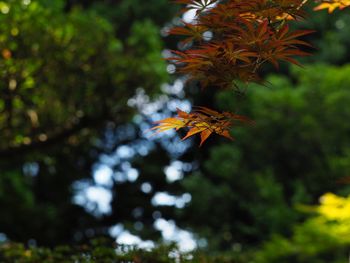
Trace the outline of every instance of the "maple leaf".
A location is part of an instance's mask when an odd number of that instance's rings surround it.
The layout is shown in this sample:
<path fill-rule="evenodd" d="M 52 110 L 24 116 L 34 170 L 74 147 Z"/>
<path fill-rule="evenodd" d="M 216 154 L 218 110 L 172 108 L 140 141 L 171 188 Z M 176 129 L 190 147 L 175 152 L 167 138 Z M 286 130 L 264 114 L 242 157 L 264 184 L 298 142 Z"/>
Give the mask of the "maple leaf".
<path fill-rule="evenodd" d="M 176 117 L 167 118 L 156 122 L 157 126 L 154 127 L 150 130 L 156 130 L 156 133 L 162 132 L 167 130 L 174 129 L 178 130 L 185 127 L 189 128 L 188 132 L 181 140 L 185 140 L 188 138 L 197 134 L 200 134 L 201 139 L 200 146 L 214 133 L 227 138 L 233 141 L 233 139 L 229 132 L 230 129 L 236 122 L 252 124 L 253 122 L 246 117 L 232 113 L 226 112 L 221 113 L 211 109 L 204 107 L 197 107 L 194 111 L 190 113 L 185 112 L 177 108 L 177 113 L 178 113 Z"/>
<path fill-rule="evenodd" d="M 194 24 L 183 22 L 184 24 L 184 26 L 179 27 L 175 27 L 169 30 L 169 34 L 176 35 L 178 35 L 189 36 L 185 39 L 181 41 L 185 44 L 189 42 L 197 40 L 197 41 L 201 41 L 203 38 L 203 33 L 208 30 L 207 29 L 206 27 L 198 24 Z"/>
<path fill-rule="evenodd" d="M 150 129 L 153 130 L 157 130 L 156 133 L 161 132 L 165 132 L 163 131 L 174 129 L 178 130 L 186 126 L 186 124 L 183 119 L 175 118 L 167 118 L 156 122 L 158 125 Z"/>
<path fill-rule="evenodd" d="M 340 10 L 350 6 L 350 0 L 329 0 L 325 1 L 321 1 L 323 2 L 314 8 L 315 11 L 324 9 L 328 9 L 329 14 L 330 13 L 334 12 L 335 9 L 339 8 Z"/>
<path fill-rule="evenodd" d="M 200 12 L 204 11 L 211 6 L 215 4 L 219 0 L 175 0 L 174 2 L 179 4 L 183 4 L 187 5 L 185 11 L 189 9 L 195 9 L 197 14 L 197 16 Z"/>
<path fill-rule="evenodd" d="M 177 64 L 177 72 L 188 75 L 190 81 L 194 80 L 199 82 L 203 88 L 210 86 L 222 88 L 236 88 L 236 81 L 251 82 L 260 82 L 259 69 L 263 63 L 270 62 L 278 68 L 278 62 L 283 60 L 296 64 L 300 64 L 292 57 L 307 55 L 298 49 L 297 45 L 309 45 L 298 38 L 310 32 L 308 31 L 290 31 L 288 26 L 282 26 L 289 16 L 296 17 L 301 16 L 300 6 L 306 1 L 302 0 L 257 0 L 243 1 L 239 0 L 223 1 L 199 0 L 178 0 L 177 3 L 198 8 L 206 8 L 210 5 L 213 5 L 208 11 L 198 14 L 195 24 L 185 23 L 183 27 L 176 27 L 170 30 L 171 34 L 183 35 L 187 37 L 182 42 L 193 42 L 189 49 L 182 51 L 173 51 L 174 56 L 167 59 Z M 213 35 L 211 39 L 203 42 L 203 34 L 209 30 Z"/>
<path fill-rule="evenodd" d="M 261 47 L 261 54 L 260 52 L 261 58 L 265 61 L 270 61 L 277 69 L 279 66 L 278 60 L 286 61 L 300 66 L 300 63 L 292 57 L 297 56 L 306 56 L 310 54 L 298 49 L 297 45 L 301 45 L 310 47 L 312 46 L 308 43 L 297 38 L 311 33 L 315 31 L 307 30 L 298 30 L 291 32 L 289 30 L 289 26 L 285 25 L 266 43 L 264 47 Z"/>
<path fill-rule="evenodd" d="M 226 58 L 228 62 L 232 65 L 233 64 L 237 64 L 238 61 L 244 62 L 248 64 L 252 63 L 250 58 L 258 57 L 256 52 L 252 52 L 246 49 L 242 48 L 238 46 L 235 46 L 233 42 L 225 42 L 224 44 L 218 45 L 219 44 L 213 45 L 222 54 L 217 54 L 217 57 L 221 55 Z"/>
<path fill-rule="evenodd" d="M 304 41 L 297 39 L 299 37 L 310 34 L 314 32 L 313 30 L 296 30 L 292 32 L 290 32 L 289 27 L 290 26 L 286 25 L 280 29 L 277 33 L 274 38 L 275 42 L 275 44 L 280 45 L 289 46 L 294 45 L 298 45 L 311 46 L 310 44 Z"/>
<path fill-rule="evenodd" d="M 263 43 L 269 39 L 271 35 L 271 29 L 267 20 L 265 20 L 257 25 L 256 23 L 248 20 L 242 20 L 243 25 L 242 26 L 237 33 L 233 35 L 232 40 L 242 45 L 248 46 L 252 47 L 254 45 Z"/>
<path fill-rule="evenodd" d="M 193 23 L 183 23 L 183 26 L 171 28 L 169 34 L 185 36 L 184 43 L 192 43 L 181 51 L 172 51 L 173 56 L 166 59 L 175 64 L 179 73 L 187 75 L 189 80 L 196 80 L 203 88 L 208 86 L 219 88 L 237 88 L 236 81 L 247 83 L 254 82 L 261 82 L 260 73 L 261 66 L 265 63 L 272 63 L 275 67 L 279 66 L 280 61 L 285 61 L 289 63 L 300 65 L 294 57 L 310 55 L 299 48 L 304 45 L 310 48 L 310 44 L 300 39 L 304 36 L 314 31 L 308 30 L 291 30 L 288 25 L 290 20 L 299 20 L 305 17 L 305 12 L 301 9 L 307 0 L 175 0 L 173 2 L 187 6 L 181 11 L 196 10 L 196 17 Z M 232 140 L 229 130 L 237 123 L 253 124 L 247 117 L 228 112 L 220 112 L 204 107 L 195 107 L 193 112 L 188 113 L 177 109 L 177 116 L 158 121 L 156 126 L 151 129 L 157 133 L 172 129 L 178 130 L 186 127 L 188 131 L 183 140 L 196 135 L 200 135 L 201 145 L 214 133 Z M 331 13 L 337 8 L 341 9 L 350 6 L 350 0 L 316 0 L 319 4 L 314 10 L 327 9 Z M 207 40 L 203 41 L 203 35 L 207 31 L 213 35 Z"/>

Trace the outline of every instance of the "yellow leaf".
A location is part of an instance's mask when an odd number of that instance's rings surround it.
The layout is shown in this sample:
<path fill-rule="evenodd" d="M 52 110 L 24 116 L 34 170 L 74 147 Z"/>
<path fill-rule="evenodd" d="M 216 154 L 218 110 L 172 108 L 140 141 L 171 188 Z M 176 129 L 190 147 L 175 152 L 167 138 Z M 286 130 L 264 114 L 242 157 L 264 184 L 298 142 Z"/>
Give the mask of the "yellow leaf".
<path fill-rule="evenodd" d="M 202 146 L 202 145 L 208 138 L 212 133 L 212 131 L 208 129 L 200 133 L 201 139 L 200 146 Z"/>
<path fill-rule="evenodd" d="M 185 121 L 178 118 L 168 118 L 161 120 L 156 122 L 156 123 L 160 124 L 150 129 L 153 130 L 159 130 L 155 133 L 161 132 L 175 128 L 176 130 L 180 130 L 179 129 L 186 126 Z"/>
<path fill-rule="evenodd" d="M 194 127 L 190 129 L 184 138 L 181 139 L 184 140 L 190 137 L 207 129 L 206 127 Z"/>

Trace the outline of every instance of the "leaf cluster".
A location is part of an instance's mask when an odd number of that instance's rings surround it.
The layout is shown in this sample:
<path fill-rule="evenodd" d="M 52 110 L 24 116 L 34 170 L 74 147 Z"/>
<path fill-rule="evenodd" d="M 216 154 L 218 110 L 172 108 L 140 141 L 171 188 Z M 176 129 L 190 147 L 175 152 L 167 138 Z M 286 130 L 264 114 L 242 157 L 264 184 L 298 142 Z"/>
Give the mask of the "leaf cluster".
<path fill-rule="evenodd" d="M 287 62 L 292 64 L 301 65 L 294 57 L 310 55 L 301 48 L 311 46 L 301 38 L 313 32 L 312 30 L 292 30 L 289 25 L 291 21 L 300 21 L 306 16 L 302 8 L 308 0 L 253 0 L 249 1 L 237 0 L 175 0 L 176 3 L 185 5 L 181 12 L 195 11 L 195 16 L 192 22 L 183 22 L 183 25 L 172 28 L 169 33 L 173 35 L 179 35 L 186 38 L 182 41 L 183 50 L 175 50 L 167 60 L 177 66 L 178 72 L 187 76 L 190 80 L 197 81 L 203 87 L 213 87 L 223 89 L 238 89 L 238 82 L 248 84 L 253 82 L 262 83 L 260 75 L 262 67 L 266 64 L 271 64 L 278 69 L 280 62 Z M 349 1 L 334 0 L 330 1 L 324 1 L 317 6 L 315 10 L 326 8 L 331 12 L 336 8 L 342 9 L 350 5 Z M 200 132 L 202 137 L 201 145 L 210 134 L 207 128 L 205 134 L 198 126 L 194 131 L 192 126 L 186 123 L 181 126 L 192 128 L 185 138 Z M 211 127 L 211 131 L 219 130 L 218 125 L 226 133 L 216 133 L 228 138 L 228 128 L 233 125 L 225 123 L 216 123 Z M 172 123 L 180 120 L 171 119 Z"/>
<path fill-rule="evenodd" d="M 227 138 L 233 140 L 229 132 L 229 130 L 233 124 L 238 123 L 248 123 L 252 124 L 252 121 L 244 116 L 239 115 L 229 112 L 224 112 L 220 113 L 216 111 L 209 109 L 205 107 L 197 107 L 197 109 L 191 113 L 187 113 L 179 109 L 177 109 L 178 116 L 175 118 L 167 118 L 157 122 L 159 124 L 151 129 L 153 130 L 164 131 L 175 128 L 177 131 L 181 128 L 187 127 L 191 128 L 183 139 L 184 140 L 194 135 L 199 133 L 201 138 L 200 146 L 208 139 L 211 134 L 215 133 L 222 136 Z"/>
<path fill-rule="evenodd" d="M 223 88 L 229 88 L 234 87 L 236 81 L 242 81 L 246 83 L 260 81 L 259 70 L 266 63 L 271 63 L 277 67 L 280 61 L 284 61 L 299 64 L 292 56 L 303 56 L 308 54 L 298 49 L 299 45 L 309 45 L 298 38 L 312 31 L 290 31 L 287 21 L 303 18 L 304 14 L 300 9 L 302 0 L 290 1 L 280 1 L 254 0 L 252 1 L 179 1 L 188 4 L 185 10 L 196 9 L 197 14 L 193 23 L 185 23 L 181 26 L 170 29 L 170 34 L 186 36 L 182 43 L 189 44 L 190 48 L 184 51 L 174 51 L 175 56 L 167 58 L 179 66 L 179 72 L 188 75 L 191 79 L 199 81 L 203 87 L 211 86 Z M 211 34 L 211 39 L 204 38 L 205 34 Z"/>

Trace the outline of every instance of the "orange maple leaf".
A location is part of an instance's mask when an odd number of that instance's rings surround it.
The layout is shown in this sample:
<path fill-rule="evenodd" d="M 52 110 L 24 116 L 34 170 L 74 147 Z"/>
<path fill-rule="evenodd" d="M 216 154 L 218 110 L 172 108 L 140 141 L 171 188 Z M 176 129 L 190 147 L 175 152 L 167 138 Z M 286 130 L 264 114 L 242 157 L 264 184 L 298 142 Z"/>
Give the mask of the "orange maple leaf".
<path fill-rule="evenodd" d="M 156 133 L 162 132 L 167 130 L 174 129 L 178 130 L 185 127 L 189 128 L 188 132 L 181 140 L 185 140 L 188 138 L 197 134 L 200 134 L 201 139 L 200 146 L 214 133 L 227 138 L 233 140 L 233 139 L 229 132 L 230 128 L 237 122 L 246 123 L 252 124 L 253 122 L 244 116 L 239 115 L 227 112 L 221 113 L 211 109 L 204 107 L 196 107 L 196 110 L 190 113 L 185 112 L 177 108 L 178 113 L 176 117 L 167 118 L 156 122 L 157 126 L 154 127 L 150 130 L 156 130 Z"/>
<path fill-rule="evenodd" d="M 350 6 L 350 0 L 325 0 L 327 1 L 322 1 L 322 3 L 315 7 L 314 10 L 318 11 L 316 10 L 328 9 L 329 14 L 330 13 L 334 12 L 335 9 L 339 8 L 340 10 Z"/>

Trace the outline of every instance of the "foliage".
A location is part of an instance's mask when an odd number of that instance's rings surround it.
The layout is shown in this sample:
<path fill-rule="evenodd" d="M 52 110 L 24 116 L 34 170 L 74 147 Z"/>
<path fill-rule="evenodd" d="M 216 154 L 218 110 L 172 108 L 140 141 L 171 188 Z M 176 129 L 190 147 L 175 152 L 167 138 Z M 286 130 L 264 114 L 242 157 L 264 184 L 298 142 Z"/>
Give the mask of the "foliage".
<path fill-rule="evenodd" d="M 178 224 L 206 238 L 210 249 L 229 250 L 238 243 L 244 248 L 258 245 L 274 233 L 289 235 L 292 227 L 303 216 L 294 209 L 297 204 L 304 203 L 311 204 L 317 201 L 319 196 L 328 191 L 348 193 L 349 187 L 345 184 L 337 183 L 338 179 L 346 176 L 350 166 L 349 151 L 350 144 L 349 135 L 350 126 L 346 119 L 350 118 L 349 103 L 350 103 L 349 78 L 350 70 L 349 66 L 338 67 L 323 65 L 308 65 L 305 69 L 293 68 L 291 77 L 273 75 L 267 78 L 270 87 L 263 88 L 252 85 L 252 89 L 242 101 L 228 91 L 218 94 L 218 105 L 227 110 L 234 110 L 237 103 L 257 121 L 248 134 L 242 127 L 236 127 L 236 132 L 240 138 L 235 144 L 223 143 L 210 147 L 208 154 L 202 157 L 201 167 L 181 181 L 185 191 L 191 194 L 192 200 L 183 211 L 179 211 Z"/>
<path fill-rule="evenodd" d="M 301 224 L 295 226 L 291 239 L 275 235 L 258 250 L 246 252 L 237 252 L 232 251 L 218 255 L 209 255 L 200 251 L 180 252 L 175 245 L 159 245 L 152 249 L 143 249 L 115 244 L 105 239 L 94 239 L 88 245 L 72 246 L 60 246 L 52 248 L 36 247 L 26 247 L 22 244 L 16 243 L 4 243 L 0 245 L 0 262 L 21 262 L 25 263 L 44 262 L 106 262 L 165 263 L 179 262 L 184 263 L 245 263 L 249 262 L 264 263 L 307 263 L 344 262 L 348 256 L 350 245 L 349 233 L 350 229 L 349 216 L 350 197 L 345 198 L 327 192 L 320 199 L 320 206 L 300 206 L 301 210 L 315 214 Z"/>
<path fill-rule="evenodd" d="M 104 240 L 94 240 L 88 245 L 84 245 L 72 247 L 68 246 L 59 246 L 52 249 L 40 247 L 31 247 L 27 248 L 18 243 L 5 243 L 0 245 L 0 261 L 6 263 L 14 262 L 23 263 L 34 263 L 38 262 L 49 263 L 54 263 L 59 262 L 66 263 L 70 262 L 109 263 L 115 262 L 152 263 L 244 263 L 244 256 L 232 256 L 228 255 L 214 256 L 208 256 L 200 252 L 180 252 L 175 245 L 161 245 L 151 249 L 141 249 L 130 246 L 125 246 L 116 244 L 113 246 Z"/>
<path fill-rule="evenodd" d="M 300 203 L 314 204 L 319 195 L 327 191 L 341 191 L 347 193 L 347 187 L 336 183 L 336 179 L 344 176 L 349 169 L 349 124 L 348 67 L 308 66 L 303 70 L 293 68 L 289 76 L 270 76 L 264 86 L 251 85 L 251 90 L 243 100 L 230 91 L 217 94 L 219 112 L 205 108 L 205 119 L 211 123 L 226 120 L 209 115 L 231 112 L 240 117 L 241 111 L 257 120 L 248 133 L 237 124 L 251 123 L 236 121 L 232 127 L 239 138 L 235 144 L 205 141 L 216 145 L 198 151 L 192 147 L 182 156 L 183 166 L 178 171 L 185 179 L 169 182 L 164 172 L 178 156 L 170 156 L 166 149 L 179 147 L 178 138 L 161 141 L 144 140 L 140 131 L 145 125 L 138 117 L 133 119 L 135 110 L 125 105 L 137 88 L 143 87 L 150 96 L 157 92 L 159 85 L 167 79 L 160 53 L 163 47 L 159 37 L 159 27 L 169 18 L 172 11 L 167 0 L 140 1 L 136 0 L 87 1 L 83 0 L 66 1 L 91 6 L 87 10 L 73 5 L 63 13 L 64 0 L 32 0 L 29 6 L 21 4 L 28 1 L 1 1 L 2 12 L 10 6 L 9 12 L 0 16 L 1 68 L 0 101 L 5 101 L 9 92 L 13 98 L 13 112 L 10 118 L 11 107 L 0 102 L 0 130 L 5 131 L 0 139 L 0 206 L 3 211 L 0 220 L 0 233 L 4 232 L 10 240 L 26 242 L 33 238 L 40 245 L 50 245 L 78 243 L 97 235 L 109 235 L 108 227 L 121 223 L 128 231 L 145 239 L 156 239 L 161 236 L 153 224 L 157 218 L 174 219 L 178 225 L 194 232 L 199 244 L 208 250 L 228 250 L 227 261 L 223 255 L 217 262 L 249 262 L 242 253 L 277 233 L 288 236 L 292 228 L 303 216 L 294 209 L 294 205 Z M 349 15 L 334 10 L 336 15 L 328 16 L 326 11 L 314 13 L 305 20 L 290 22 L 290 32 L 312 28 L 319 32 L 301 38 L 321 49 L 313 52 L 321 55 L 305 57 L 297 61 L 308 62 L 322 61 L 343 64 L 349 60 Z M 95 184 L 92 174 L 96 166 L 103 159 L 113 173 L 112 186 L 102 186 L 112 193 L 110 213 L 102 216 L 94 203 L 83 200 L 83 207 L 75 203 L 74 197 L 78 189 L 84 189 Z M 185 192 L 191 194 L 191 200 L 182 210 L 170 205 L 154 205 L 153 200 L 158 192 L 171 194 L 173 199 Z M 186 93 L 189 98 L 193 92 L 194 105 L 210 105 L 217 90 L 208 86 L 205 92 L 197 94 L 197 86 L 188 86 Z M 115 153 L 127 148 L 136 153 L 133 161 Z M 135 181 L 129 180 L 127 172 L 137 169 L 139 176 Z M 266 62 L 261 69 L 262 78 L 274 65 Z M 145 182 L 152 187 L 147 194 L 141 190 Z M 202 44 L 208 43 L 210 34 L 206 34 Z M 285 63 L 280 63 L 280 70 L 286 73 Z M 239 255 L 232 260 L 231 249 Z M 23 75 L 22 65 L 31 75 Z M 13 118 L 12 127 L 6 120 Z M 193 117 L 193 112 L 184 114 Z M 198 125 L 193 119 L 191 125 Z M 191 48 L 189 41 L 185 47 Z M 187 142 L 179 146 L 191 145 Z M 167 38 L 168 43 L 175 39 Z"/>
<path fill-rule="evenodd" d="M 133 70 L 133 76 L 141 80 L 145 88 L 152 89 L 159 81 L 145 76 L 149 76 L 150 71 L 163 78 L 164 64 L 154 62 L 161 59 L 159 53 L 145 52 L 145 50 L 160 50 L 160 43 L 144 43 L 142 52 L 137 47 L 144 40 L 144 35 L 140 35 L 141 31 L 135 25 L 133 35 L 125 46 L 113 36 L 113 28 L 103 19 L 91 13 L 83 14 L 79 12 L 73 12 L 69 14 L 60 14 L 60 10 L 53 10 L 42 7 L 37 1 L 27 5 L 22 0 L 7 4 L 10 13 L 1 16 L 2 32 L 1 48 L 3 56 L 1 63 L 1 77 L 4 81 L 1 87 L 0 109 L 2 112 L 0 122 L 1 134 L 0 149 L 4 150 L 38 144 L 52 140 L 58 136 L 81 125 L 85 122 L 91 122 L 103 114 L 107 120 L 112 118 L 122 110 L 116 105 L 115 100 L 123 95 L 124 101 L 133 95 L 134 91 L 127 88 L 129 70 Z M 124 56 L 125 51 L 138 58 L 138 63 L 137 67 L 129 56 Z M 153 34 L 158 32 L 142 31 L 142 33 Z M 145 28 L 152 28 L 147 23 Z M 89 26 L 93 20 L 94 27 Z M 34 43 L 27 40 L 35 39 Z M 151 66 L 139 67 L 146 64 Z M 85 48 L 80 47 L 85 44 Z"/>
<path fill-rule="evenodd" d="M 331 13 L 336 9 L 339 8 L 339 9 L 343 9 L 349 6 L 350 6 L 350 1 L 348 0 L 326 0 L 328 1 L 324 1 L 316 7 L 315 6 L 315 10 L 328 9 L 328 12 Z"/>
<path fill-rule="evenodd" d="M 301 263 L 307 262 L 312 263 L 330 262 L 339 263 L 347 260 L 350 246 L 350 241 L 349 237 L 350 229 L 350 214 L 349 210 L 350 202 L 350 197 L 344 198 L 331 193 L 327 193 L 320 197 L 320 205 L 312 208 L 303 208 L 316 212 L 317 214 L 303 223 L 296 226 L 292 237 L 287 239 L 280 236 L 275 236 L 263 246 L 262 250 L 257 253 L 255 262 L 262 263 L 267 262 L 271 263 L 275 262 L 284 263 L 290 262 Z"/>
<path fill-rule="evenodd" d="M 115 27 L 107 20 L 93 10 L 85 10 L 74 8 L 68 13 L 63 10 L 64 2 L 60 0 L 36 0 L 30 1 L 14 0 L 0 2 L 0 51 L 1 55 L 0 64 L 0 156 L 0 202 L 1 208 L 8 211 L 0 217 L 0 233 L 4 232 L 12 240 L 25 242 L 34 237 L 39 244 L 51 245 L 66 242 L 80 241 L 86 237 L 85 229 L 98 228 L 101 218 L 97 218 L 72 201 L 76 191 L 76 185 L 93 185 L 92 172 L 102 150 L 106 127 L 119 127 L 130 123 L 136 111 L 126 104 L 135 93 L 136 88 L 142 87 L 151 95 L 159 92 L 160 84 L 167 80 L 165 64 L 161 57 L 162 44 L 159 34 L 159 29 L 150 19 L 129 22 L 130 30 L 120 39 L 115 34 Z M 99 228 L 101 234 L 108 234 L 108 230 Z M 108 224 L 115 224 L 119 220 L 114 220 Z"/>
<path fill-rule="evenodd" d="M 256 0 L 247 2 L 243 1 L 195 0 L 178 0 L 177 3 L 186 5 L 184 12 L 195 9 L 196 15 L 192 23 L 183 22 L 184 26 L 172 28 L 168 33 L 187 37 L 182 43 L 190 47 L 184 51 L 173 51 L 175 56 L 167 58 L 170 62 L 179 65 L 179 72 L 188 75 L 189 79 L 198 81 L 202 87 L 237 88 L 237 81 L 245 83 L 257 82 L 262 83 L 259 72 L 264 64 L 271 63 L 278 69 L 280 61 L 284 61 L 295 64 L 300 65 L 298 61 L 293 58 L 297 56 L 307 56 L 307 52 L 301 50 L 300 46 L 311 46 L 299 38 L 313 32 L 309 30 L 290 30 L 290 21 L 297 21 L 306 16 L 301 7 L 308 1 L 299 0 L 289 1 L 267 1 Z M 191 129 L 185 138 L 200 132 L 201 126 L 206 128 L 201 132 L 202 144 L 213 132 L 228 137 L 226 133 L 214 132 L 228 129 L 226 128 L 233 125 L 234 119 L 223 122 L 215 121 L 215 114 L 210 114 L 211 118 L 206 118 L 194 127 L 192 122 L 184 123 L 180 128 L 187 127 Z M 338 7 L 342 9 L 348 6 L 349 1 L 326 1 L 315 8 L 315 10 L 329 8 L 330 12 Z M 177 118 L 168 118 L 166 122 L 178 122 Z M 156 129 L 163 126 L 155 126 Z M 194 128 L 196 132 L 191 132 Z"/>
<path fill-rule="evenodd" d="M 213 133 L 223 136 L 229 139 L 233 140 L 229 132 L 234 122 L 252 123 L 250 120 L 243 116 L 227 112 L 220 113 L 210 109 L 203 107 L 198 107 L 197 110 L 189 114 L 177 108 L 178 118 L 169 118 L 159 121 L 158 120 L 159 125 L 152 128 L 152 130 L 156 129 L 160 132 L 175 128 L 177 130 L 184 127 L 191 127 L 187 134 L 183 139 L 183 140 L 195 134 L 200 133 L 201 139 L 201 146 L 209 136 Z"/>

